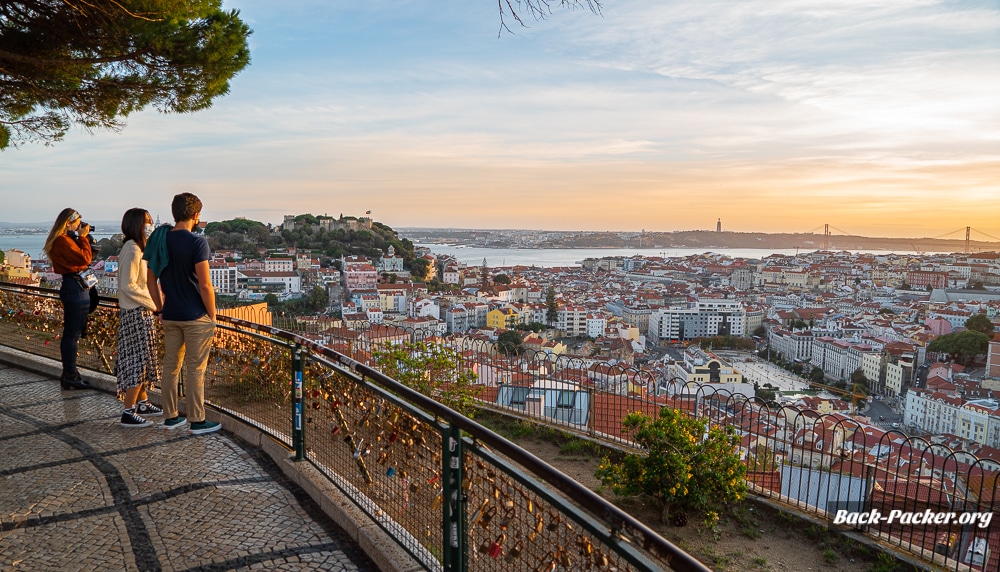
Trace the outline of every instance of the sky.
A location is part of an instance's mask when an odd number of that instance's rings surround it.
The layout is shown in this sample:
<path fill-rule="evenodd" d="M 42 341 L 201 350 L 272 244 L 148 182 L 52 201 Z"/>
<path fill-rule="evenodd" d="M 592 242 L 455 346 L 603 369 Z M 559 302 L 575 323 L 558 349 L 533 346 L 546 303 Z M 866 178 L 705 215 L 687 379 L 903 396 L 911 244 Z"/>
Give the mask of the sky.
<path fill-rule="evenodd" d="M 827 223 L 837 235 L 963 238 L 968 225 L 975 240 L 1000 238 L 1000 4 L 995 0 L 687 0 L 606 0 L 599 11 L 557 8 L 543 21 L 522 13 L 526 28 L 507 18 L 512 34 L 501 30 L 497 3 L 484 0 L 367 0 L 363 2 L 223 0 L 252 27 L 252 64 L 233 80 L 230 93 L 205 111 L 184 115 L 145 111 L 132 115 L 122 133 L 73 131 L 53 146 L 30 144 L 0 152 L 0 222 L 51 221 L 62 207 L 71 206 L 92 220 L 117 220 L 126 209 L 138 205 L 167 221 L 171 196 L 184 191 L 196 193 L 204 202 L 203 221 L 242 217 L 279 224 L 284 214 L 370 215 L 391 227 L 502 228 L 561 230 L 661 231 L 707 229 L 746 232 L 820 232 Z"/>

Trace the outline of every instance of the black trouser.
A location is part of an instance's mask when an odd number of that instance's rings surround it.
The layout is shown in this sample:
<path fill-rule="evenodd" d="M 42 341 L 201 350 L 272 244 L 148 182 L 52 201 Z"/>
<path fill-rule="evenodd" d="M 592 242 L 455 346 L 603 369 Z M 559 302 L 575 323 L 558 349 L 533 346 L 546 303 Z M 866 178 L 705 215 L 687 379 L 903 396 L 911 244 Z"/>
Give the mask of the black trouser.
<path fill-rule="evenodd" d="M 74 379 L 78 376 L 77 365 L 78 343 L 85 328 L 90 306 L 90 296 L 89 291 L 84 289 L 77 279 L 70 275 L 66 275 L 63 279 L 59 295 L 64 307 L 64 327 L 60 348 L 63 371 L 63 377 L 67 379 Z"/>

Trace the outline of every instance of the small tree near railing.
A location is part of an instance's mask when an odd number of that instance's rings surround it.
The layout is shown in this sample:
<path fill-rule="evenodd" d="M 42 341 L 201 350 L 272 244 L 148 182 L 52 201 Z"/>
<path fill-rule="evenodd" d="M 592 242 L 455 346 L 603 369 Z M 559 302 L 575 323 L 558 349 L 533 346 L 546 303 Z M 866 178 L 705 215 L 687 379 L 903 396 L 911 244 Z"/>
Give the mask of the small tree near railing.
<path fill-rule="evenodd" d="M 475 384 L 477 377 L 475 373 L 462 367 L 462 356 L 456 351 L 439 344 L 423 342 L 407 342 L 400 344 L 381 344 L 374 348 L 371 355 L 376 368 L 386 375 L 468 417 L 472 417 L 477 407 L 476 399 L 482 387 Z"/>
<path fill-rule="evenodd" d="M 742 500 L 747 493 L 746 468 L 739 455 L 739 436 L 732 427 L 711 426 L 708 419 L 693 418 L 679 410 L 664 406 L 657 419 L 635 411 L 623 418 L 623 425 L 633 441 L 646 451 L 642 454 L 628 454 L 620 464 L 604 457 L 595 475 L 617 495 L 649 495 L 661 502 L 661 518 L 665 523 L 672 518 L 676 525 L 687 524 L 687 511 L 695 511 L 705 518 L 707 524 L 712 527 L 718 519 L 718 512 L 728 503 Z"/>

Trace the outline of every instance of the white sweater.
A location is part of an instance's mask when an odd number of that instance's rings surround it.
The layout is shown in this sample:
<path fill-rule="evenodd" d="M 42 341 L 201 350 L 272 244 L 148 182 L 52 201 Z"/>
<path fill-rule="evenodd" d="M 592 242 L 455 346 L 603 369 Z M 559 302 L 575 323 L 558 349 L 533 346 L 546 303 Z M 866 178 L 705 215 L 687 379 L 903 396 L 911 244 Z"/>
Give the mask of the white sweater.
<path fill-rule="evenodd" d="M 155 305 L 150 296 L 147 289 L 147 262 L 142 259 L 142 252 L 136 243 L 131 239 L 125 242 L 119 255 L 118 284 L 118 295 L 120 309 L 134 309 L 140 307 L 144 307 L 150 310 L 155 310 Z"/>

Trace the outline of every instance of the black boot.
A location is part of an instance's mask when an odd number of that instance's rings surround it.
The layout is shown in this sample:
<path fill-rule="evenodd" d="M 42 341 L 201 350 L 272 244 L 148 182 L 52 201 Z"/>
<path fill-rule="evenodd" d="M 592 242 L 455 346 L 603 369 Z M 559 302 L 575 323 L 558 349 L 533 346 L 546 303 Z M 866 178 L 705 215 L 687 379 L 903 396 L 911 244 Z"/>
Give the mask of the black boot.
<path fill-rule="evenodd" d="M 79 380 L 73 376 L 64 374 L 60 378 L 61 387 L 65 390 L 74 389 L 89 389 L 90 385 L 81 379 Z"/>
<path fill-rule="evenodd" d="M 87 380 L 83 379 L 79 371 L 76 371 L 74 375 L 74 380 L 82 387 L 77 388 L 84 388 L 88 389 L 92 387 Z"/>

